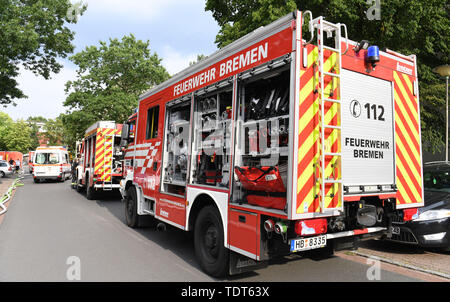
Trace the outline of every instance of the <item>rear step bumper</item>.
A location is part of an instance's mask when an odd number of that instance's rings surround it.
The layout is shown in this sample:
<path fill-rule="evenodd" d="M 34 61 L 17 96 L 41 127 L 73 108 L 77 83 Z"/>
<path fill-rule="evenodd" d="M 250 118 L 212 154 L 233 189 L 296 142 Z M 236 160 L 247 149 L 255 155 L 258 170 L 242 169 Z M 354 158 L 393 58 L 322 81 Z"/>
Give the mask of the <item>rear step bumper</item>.
<path fill-rule="evenodd" d="M 326 234 L 326 238 L 329 239 L 333 239 L 351 236 L 361 235 L 378 232 L 387 231 L 387 228 L 383 227 L 368 227 L 370 228 L 351 230 L 353 231 L 347 231 L 329 234 Z"/>
<path fill-rule="evenodd" d="M 110 184 L 106 185 L 100 184 L 96 184 L 95 183 L 94 188 L 99 189 L 116 189 L 120 188 L 120 184 Z"/>

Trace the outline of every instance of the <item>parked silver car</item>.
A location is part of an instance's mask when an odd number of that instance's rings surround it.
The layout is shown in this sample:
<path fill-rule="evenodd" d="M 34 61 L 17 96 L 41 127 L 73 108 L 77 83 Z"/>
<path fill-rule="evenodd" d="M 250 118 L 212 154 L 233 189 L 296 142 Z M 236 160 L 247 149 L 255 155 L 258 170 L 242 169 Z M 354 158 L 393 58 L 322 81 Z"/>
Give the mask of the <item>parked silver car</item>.
<path fill-rule="evenodd" d="M 0 160 L 0 178 L 2 178 L 6 176 L 12 175 L 14 172 L 13 168 L 10 166 L 8 162 Z"/>

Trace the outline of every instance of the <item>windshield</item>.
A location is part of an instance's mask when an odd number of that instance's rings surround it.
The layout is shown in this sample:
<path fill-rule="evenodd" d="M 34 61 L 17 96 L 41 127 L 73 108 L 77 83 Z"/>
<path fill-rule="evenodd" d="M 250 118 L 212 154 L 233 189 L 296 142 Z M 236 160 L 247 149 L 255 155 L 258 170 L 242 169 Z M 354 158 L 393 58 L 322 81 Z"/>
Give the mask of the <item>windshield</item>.
<path fill-rule="evenodd" d="M 425 190 L 434 191 L 438 191 L 450 193 L 450 170 L 445 169 L 447 170 L 434 170 L 424 171 L 424 186 Z"/>
<path fill-rule="evenodd" d="M 38 164 L 58 164 L 59 162 L 59 157 L 58 153 L 52 153 L 48 152 L 50 153 L 38 153 L 36 154 L 35 163 Z"/>

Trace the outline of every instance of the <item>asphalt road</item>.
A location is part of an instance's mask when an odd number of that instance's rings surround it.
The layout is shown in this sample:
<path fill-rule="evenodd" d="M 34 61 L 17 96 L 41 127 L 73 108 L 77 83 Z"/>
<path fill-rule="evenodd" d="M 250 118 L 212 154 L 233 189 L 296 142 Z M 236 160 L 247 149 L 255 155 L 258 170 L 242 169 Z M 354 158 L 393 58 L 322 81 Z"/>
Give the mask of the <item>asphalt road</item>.
<path fill-rule="evenodd" d="M 70 281 L 75 275 L 75 280 L 88 281 L 162 281 L 172 282 L 229 281 L 235 282 L 262 281 L 284 282 L 310 281 L 352 281 L 363 282 L 368 281 L 368 271 L 374 266 L 373 262 L 367 262 L 360 257 L 343 254 L 319 261 L 296 256 L 274 260 L 267 268 L 222 280 L 216 280 L 204 274 L 200 269 L 195 259 L 192 239 L 184 232 L 169 226 L 165 233 L 152 228 L 130 229 L 124 224 L 124 208 L 117 195 L 104 196 L 101 200 L 89 201 L 84 196 L 71 189 L 68 180 L 64 183 L 42 183 L 34 184 L 29 176 L 23 180 L 25 186 L 18 188 L 5 218 L 0 226 L 0 281 Z M 376 279 L 383 282 L 407 281 L 424 281 L 419 277 L 381 267 Z"/>

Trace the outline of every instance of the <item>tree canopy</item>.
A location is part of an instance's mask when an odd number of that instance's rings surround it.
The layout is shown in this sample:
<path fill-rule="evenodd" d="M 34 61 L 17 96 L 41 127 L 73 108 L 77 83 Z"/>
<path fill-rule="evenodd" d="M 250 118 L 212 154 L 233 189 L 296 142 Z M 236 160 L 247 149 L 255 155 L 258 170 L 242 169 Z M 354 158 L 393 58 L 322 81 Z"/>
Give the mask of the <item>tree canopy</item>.
<path fill-rule="evenodd" d="M 68 108 L 68 112 L 62 118 L 69 132 L 70 140 L 72 144 L 83 135 L 85 130 L 93 123 L 100 120 L 112 120 L 120 123 L 125 121 L 131 114 L 138 104 L 138 97 L 149 88 L 164 81 L 169 78 L 169 74 L 161 64 L 161 60 L 156 53 L 151 54 L 149 41 L 137 40 L 133 35 L 125 36 L 121 40 L 111 39 L 107 42 L 100 41 L 100 46 L 91 46 L 73 56 L 69 59 L 78 66 L 76 79 L 66 83 L 66 92 L 68 96 L 63 104 Z"/>
<path fill-rule="evenodd" d="M 65 25 L 69 23 L 76 23 L 77 18 L 69 14 L 72 4 L 67 0 L 1 0 L 0 6 L 0 105 L 15 104 L 14 100 L 28 97 L 19 87 L 16 79 L 19 74 L 20 66 L 32 71 L 48 80 L 52 73 L 57 73 L 61 70 L 62 66 L 56 59 L 65 57 L 74 51 L 74 47 L 71 42 L 74 38 L 74 33 Z M 82 14 L 87 6 L 79 6 L 76 12 Z"/>
<path fill-rule="evenodd" d="M 0 112 L 0 150 L 5 151 L 18 151 L 23 153 L 27 153 L 36 147 L 33 144 L 32 136 L 33 136 L 32 130 L 28 123 L 22 120 L 14 121 L 9 117 L 6 113 Z"/>
<path fill-rule="evenodd" d="M 368 11 L 375 5 L 376 1 L 358 0 L 331 0 L 327 1 L 319 0 L 207 0 L 205 10 L 212 12 L 213 16 L 221 28 L 216 37 L 216 44 L 221 48 L 261 26 L 266 25 L 295 10 L 310 10 L 314 17 L 322 15 L 330 22 L 347 24 L 349 38 L 356 41 L 369 40 L 371 44 L 391 49 L 407 55 L 416 53 L 418 60 L 418 67 L 421 103 L 422 134 L 425 145 L 430 151 L 436 151 L 443 146 L 445 128 L 444 118 L 442 112 L 445 107 L 445 82 L 432 72 L 433 68 L 440 65 L 448 64 L 450 55 L 450 21 L 447 1 L 437 0 L 386 0 L 380 1 L 380 19 L 368 18 Z"/>

